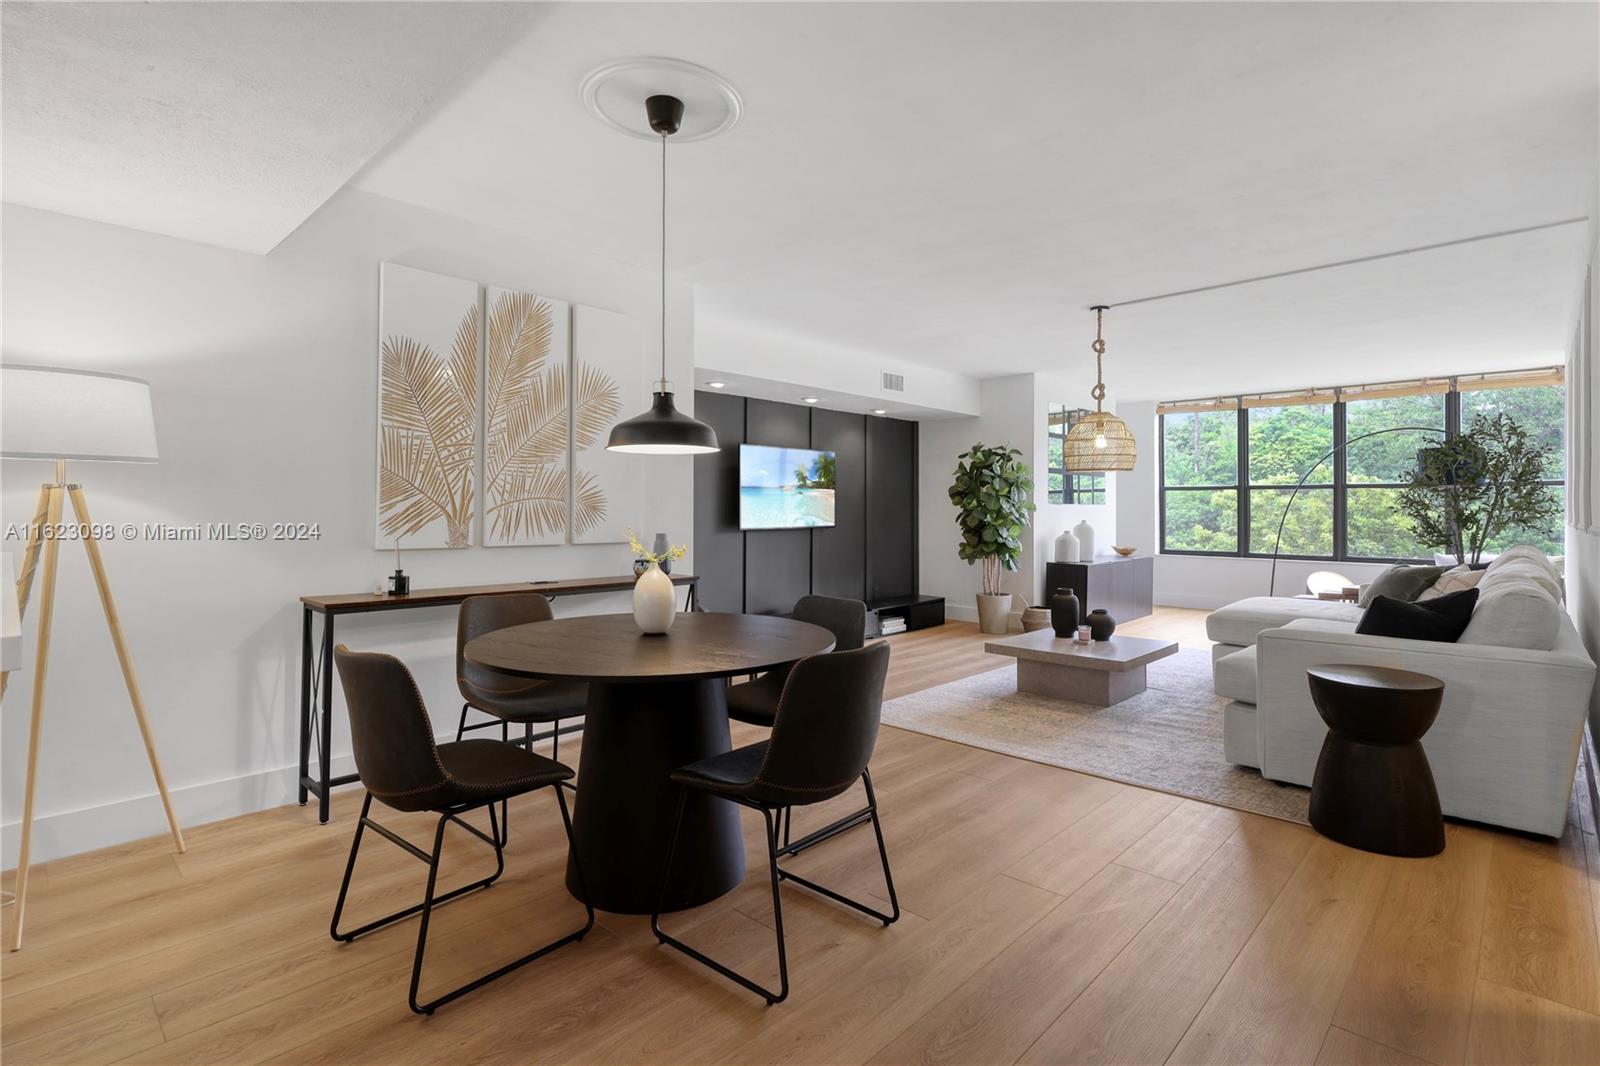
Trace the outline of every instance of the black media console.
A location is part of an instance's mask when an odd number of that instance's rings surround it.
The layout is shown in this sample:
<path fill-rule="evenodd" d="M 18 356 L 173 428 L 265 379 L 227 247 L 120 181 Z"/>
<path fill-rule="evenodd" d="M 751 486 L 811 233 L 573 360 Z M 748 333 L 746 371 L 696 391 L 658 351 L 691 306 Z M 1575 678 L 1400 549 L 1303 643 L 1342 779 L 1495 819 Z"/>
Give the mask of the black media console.
<path fill-rule="evenodd" d="M 867 636 L 880 636 L 883 632 L 882 619 L 890 617 L 904 618 L 905 631 L 921 629 L 944 624 L 945 602 L 943 597 L 918 595 L 868 601 Z"/>

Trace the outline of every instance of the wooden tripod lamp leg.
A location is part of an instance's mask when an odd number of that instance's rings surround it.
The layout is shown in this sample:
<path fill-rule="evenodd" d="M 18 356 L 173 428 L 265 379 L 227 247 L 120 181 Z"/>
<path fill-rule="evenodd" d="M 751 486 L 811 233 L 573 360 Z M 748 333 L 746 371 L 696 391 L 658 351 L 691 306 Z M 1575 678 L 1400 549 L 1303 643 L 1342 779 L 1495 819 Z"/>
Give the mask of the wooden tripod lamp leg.
<path fill-rule="evenodd" d="M 81 487 L 72 484 L 68 489 L 77 520 L 84 529 L 83 540 L 137 722 L 147 753 L 176 848 L 179 853 L 186 852 L 186 847 L 172 805 L 151 732 L 133 666 L 96 539 L 92 534 L 93 528 Z"/>
<path fill-rule="evenodd" d="M 37 769 L 41 735 L 42 709 L 47 677 L 49 645 L 54 604 L 60 540 L 52 535 L 45 539 L 43 582 L 37 639 L 36 663 L 31 709 L 29 742 L 26 769 L 24 805 L 15 891 L 16 910 L 11 951 L 18 950 L 21 945 L 25 913 Z M 52 528 L 59 525 L 62 509 L 64 487 L 60 484 L 49 486 L 45 522 Z"/>
<path fill-rule="evenodd" d="M 40 551 L 43 528 L 47 519 L 50 484 L 45 482 L 41 487 L 23 558 L 21 573 L 17 576 L 16 597 L 19 619 L 24 618 Z M 0 699 L 4 696 L 9 678 L 9 671 L 0 672 Z"/>

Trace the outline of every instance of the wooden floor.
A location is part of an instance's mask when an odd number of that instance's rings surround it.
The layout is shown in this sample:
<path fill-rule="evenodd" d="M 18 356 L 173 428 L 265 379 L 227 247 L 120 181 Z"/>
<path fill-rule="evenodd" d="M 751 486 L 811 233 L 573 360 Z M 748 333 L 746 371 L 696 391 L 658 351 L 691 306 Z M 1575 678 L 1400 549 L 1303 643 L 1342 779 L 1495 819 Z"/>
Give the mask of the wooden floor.
<path fill-rule="evenodd" d="M 784 893 L 793 987 L 791 1000 L 773 1009 L 653 941 L 645 919 L 604 914 L 591 936 L 422 1020 L 404 1007 L 415 925 L 395 926 L 348 946 L 330 942 L 326 930 L 360 792 L 341 790 L 330 826 L 317 826 L 312 809 L 287 807 L 188 830 L 189 853 L 174 857 L 160 838 L 51 863 L 35 872 L 25 950 L 0 958 L 0 1051 L 5 1063 L 149 1063 L 920 1062 L 1600 1063 L 1600 855 L 1593 822 L 1577 803 L 1566 835 L 1558 843 L 1452 824 L 1445 853 L 1429 860 L 1394 860 L 1345 849 L 1304 828 L 886 728 L 873 763 L 904 919 L 886 930 L 795 888 Z M 582 918 L 562 887 L 559 819 L 548 791 L 513 804 L 508 874 L 496 886 L 443 907 L 436 918 L 424 993 L 512 958 Z M 672 918 L 673 931 L 764 979 L 774 975 L 770 901 L 757 863 L 748 882 L 716 904 Z M 892 637 L 891 695 L 994 667 L 970 624 Z M 420 863 L 375 840 L 356 870 L 356 919 L 420 899 Z M 852 893 L 881 894 L 870 832 L 856 831 L 804 855 L 796 867 Z M 1123 629 L 1203 643 L 1199 612 L 1163 611 Z M 483 868 L 486 848 L 461 832 L 446 862 L 457 880 Z M 423 820 L 397 819 L 418 840 Z"/>

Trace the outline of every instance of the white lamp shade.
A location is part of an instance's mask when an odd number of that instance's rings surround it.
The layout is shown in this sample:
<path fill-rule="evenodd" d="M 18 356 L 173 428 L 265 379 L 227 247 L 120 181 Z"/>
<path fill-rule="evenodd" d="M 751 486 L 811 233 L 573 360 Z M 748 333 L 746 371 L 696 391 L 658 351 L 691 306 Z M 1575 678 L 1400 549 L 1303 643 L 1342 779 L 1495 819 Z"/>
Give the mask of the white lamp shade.
<path fill-rule="evenodd" d="M 158 457 L 149 384 L 144 380 L 118 375 L 68 369 L 7 365 L 0 368 L 0 454 L 7 458 L 56 460 L 63 459 L 154 463 Z"/>

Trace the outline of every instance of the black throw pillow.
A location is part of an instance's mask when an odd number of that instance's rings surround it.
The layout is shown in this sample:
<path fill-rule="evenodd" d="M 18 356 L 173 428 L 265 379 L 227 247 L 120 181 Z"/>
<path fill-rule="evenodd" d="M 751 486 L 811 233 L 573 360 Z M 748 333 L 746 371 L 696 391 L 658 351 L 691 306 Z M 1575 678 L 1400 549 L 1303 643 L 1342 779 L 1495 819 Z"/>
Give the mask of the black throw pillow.
<path fill-rule="evenodd" d="M 1360 634 L 1442 642 L 1456 642 L 1471 620 L 1479 590 L 1475 587 L 1415 603 L 1410 603 L 1386 596 L 1377 596 L 1366 609 L 1356 629 Z"/>

